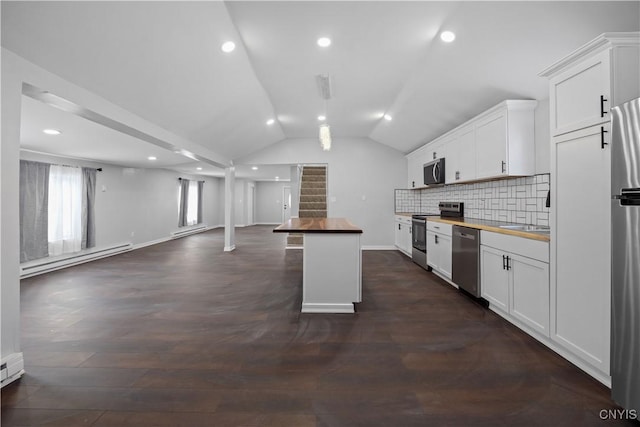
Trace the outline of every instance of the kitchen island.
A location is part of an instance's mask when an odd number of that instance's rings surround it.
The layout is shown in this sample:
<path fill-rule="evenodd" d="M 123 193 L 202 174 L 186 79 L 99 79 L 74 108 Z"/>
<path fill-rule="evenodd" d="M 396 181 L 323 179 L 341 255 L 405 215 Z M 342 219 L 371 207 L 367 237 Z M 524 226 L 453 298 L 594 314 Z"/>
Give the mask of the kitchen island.
<path fill-rule="evenodd" d="M 275 228 L 273 232 L 296 233 L 304 233 L 303 254 L 303 296 L 301 312 L 306 313 L 351 313 L 355 312 L 354 303 L 361 302 L 362 274 L 361 249 L 360 237 L 363 231 L 344 218 L 293 218 Z"/>

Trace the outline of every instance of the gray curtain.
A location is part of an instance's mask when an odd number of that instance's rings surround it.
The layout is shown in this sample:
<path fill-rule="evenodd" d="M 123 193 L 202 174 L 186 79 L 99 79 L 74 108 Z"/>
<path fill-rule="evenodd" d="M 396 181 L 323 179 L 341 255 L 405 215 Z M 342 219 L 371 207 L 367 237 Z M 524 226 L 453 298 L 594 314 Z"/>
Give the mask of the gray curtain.
<path fill-rule="evenodd" d="M 178 227 L 187 226 L 187 211 L 188 203 L 189 183 L 189 179 L 181 179 L 180 184 L 181 190 L 180 194 L 179 209 L 179 216 Z"/>
<path fill-rule="evenodd" d="M 83 178 L 82 191 L 82 210 L 81 214 L 82 232 L 81 248 L 84 249 L 95 247 L 95 200 L 96 178 L 97 169 L 83 167 L 82 169 Z"/>
<path fill-rule="evenodd" d="M 20 263 L 49 256 L 48 249 L 48 193 L 50 165 L 39 162 L 20 160 L 20 196 L 19 200 L 20 220 Z"/>
<path fill-rule="evenodd" d="M 203 222 L 203 191 L 204 181 L 198 181 L 198 200 L 197 223 L 200 224 Z"/>

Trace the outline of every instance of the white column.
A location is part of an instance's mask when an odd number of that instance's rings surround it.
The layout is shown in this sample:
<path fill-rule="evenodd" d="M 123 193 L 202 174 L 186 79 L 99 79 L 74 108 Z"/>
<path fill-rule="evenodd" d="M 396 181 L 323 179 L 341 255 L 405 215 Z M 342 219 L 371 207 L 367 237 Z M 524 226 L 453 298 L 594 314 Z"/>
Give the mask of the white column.
<path fill-rule="evenodd" d="M 0 187 L 2 196 L 0 200 L 0 260 L 1 350 L 2 364 L 6 363 L 9 377 L 4 382 L 5 384 L 21 376 L 23 365 L 22 353 L 20 353 L 20 297 L 19 274 L 19 152 L 22 82 L 18 70 L 11 61 L 6 61 L 3 49 L 1 95 L 2 105 L 0 159 Z"/>
<path fill-rule="evenodd" d="M 233 166 L 225 168 L 225 242 L 224 251 L 227 252 L 235 250 L 235 167 Z"/>

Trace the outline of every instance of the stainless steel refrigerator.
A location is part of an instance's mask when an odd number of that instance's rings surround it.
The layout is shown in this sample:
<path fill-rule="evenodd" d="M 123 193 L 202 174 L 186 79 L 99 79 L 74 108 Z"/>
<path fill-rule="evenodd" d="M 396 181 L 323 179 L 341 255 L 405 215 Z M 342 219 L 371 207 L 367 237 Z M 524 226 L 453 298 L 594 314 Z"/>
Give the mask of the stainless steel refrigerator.
<path fill-rule="evenodd" d="M 614 401 L 627 410 L 635 410 L 635 414 L 640 414 L 640 98 L 620 105 L 612 109 L 611 134 L 612 186 L 612 286 L 611 352 L 612 397 Z"/>

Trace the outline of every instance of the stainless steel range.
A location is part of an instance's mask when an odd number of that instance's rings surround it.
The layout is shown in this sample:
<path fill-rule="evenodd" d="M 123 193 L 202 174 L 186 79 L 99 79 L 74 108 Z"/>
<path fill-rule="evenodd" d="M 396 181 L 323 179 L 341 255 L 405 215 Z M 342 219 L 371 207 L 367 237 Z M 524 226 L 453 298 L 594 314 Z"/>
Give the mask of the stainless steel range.
<path fill-rule="evenodd" d="M 429 216 L 436 217 L 439 215 L 423 214 L 412 215 L 412 261 L 429 271 L 432 269 L 427 264 L 427 254 L 426 221 Z M 440 217 L 464 217 L 464 202 L 439 202 Z"/>

